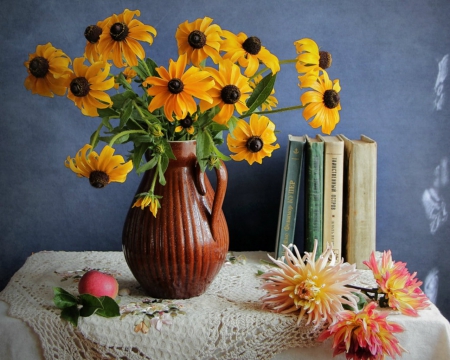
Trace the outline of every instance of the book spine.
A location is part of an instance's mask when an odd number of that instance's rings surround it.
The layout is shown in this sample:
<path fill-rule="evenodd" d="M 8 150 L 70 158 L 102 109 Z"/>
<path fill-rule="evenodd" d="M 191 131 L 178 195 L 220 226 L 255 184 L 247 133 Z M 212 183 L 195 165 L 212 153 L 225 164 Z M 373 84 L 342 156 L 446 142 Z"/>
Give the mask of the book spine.
<path fill-rule="evenodd" d="M 304 140 L 295 140 L 289 139 L 288 144 L 287 157 L 285 165 L 282 195 L 279 218 L 278 222 L 277 237 L 275 253 L 275 257 L 278 258 L 284 255 L 284 249 L 282 245 L 288 246 L 294 242 L 295 225 L 296 221 L 301 179 L 301 171 L 304 154 Z"/>
<path fill-rule="evenodd" d="M 304 250 L 311 253 L 314 249 L 314 240 L 318 242 L 316 255 L 319 256 L 323 251 L 323 201 L 323 172 L 324 150 L 323 142 L 313 142 L 307 141 L 305 148 L 305 234 L 305 241 Z"/>
<path fill-rule="evenodd" d="M 376 199 L 377 157 L 377 146 L 375 141 L 362 137 L 365 141 L 354 141 L 344 138 L 345 148 L 345 162 L 346 174 L 344 184 L 344 207 L 343 230 L 343 251 L 345 260 L 350 263 L 355 263 L 358 269 L 366 269 L 363 261 L 368 260 L 371 254 L 376 248 Z"/>
<path fill-rule="evenodd" d="M 344 156 L 344 144 L 342 140 L 337 142 L 325 142 L 324 169 L 324 199 L 323 203 L 324 209 L 323 214 L 323 247 L 325 250 L 329 244 L 332 248 L 337 259 L 342 258 L 342 229 L 343 207 L 343 188 L 344 168 L 343 164 Z"/>

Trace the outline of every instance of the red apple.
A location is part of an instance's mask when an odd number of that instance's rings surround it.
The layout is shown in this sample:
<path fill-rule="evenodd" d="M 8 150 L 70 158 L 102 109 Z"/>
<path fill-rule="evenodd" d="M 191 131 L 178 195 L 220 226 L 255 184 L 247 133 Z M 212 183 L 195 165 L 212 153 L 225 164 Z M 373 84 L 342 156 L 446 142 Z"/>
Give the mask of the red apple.
<path fill-rule="evenodd" d="M 97 297 L 108 296 L 114 299 L 117 297 L 119 287 L 116 279 L 112 275 L 106 274 L 96 270 L 90 270 L 83 275 L 79 282 L 78 287 L 79 294 L 90 294 Z"/>

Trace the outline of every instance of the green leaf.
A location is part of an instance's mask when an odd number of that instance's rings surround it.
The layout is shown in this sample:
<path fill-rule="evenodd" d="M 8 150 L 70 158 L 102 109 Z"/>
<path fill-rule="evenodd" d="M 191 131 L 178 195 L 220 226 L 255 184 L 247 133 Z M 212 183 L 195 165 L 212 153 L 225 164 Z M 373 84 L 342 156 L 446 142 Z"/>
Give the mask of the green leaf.
<path fill-rule="evenodd" d="M 118 114 L 114 109 L 110 108 L 106 108 L 104 109 L 97 109 L 98 111 L 99 117 L 103 118 L 118 117 Z"/>
<path fill-rule="evenodd" d="M 126 124 L 132 113 L 133 109 L 133 103 L 132 101 L 128 99 L 124 104 L 123 110 L 120 114 L 120 127 L 123 128 Z"/>
<path fill-rule="evenodd" d="M 101 301 L 96 297 L 90 294 L 82 294 L 81 296 L 80 294 L 80 299 L 82 307 L 80 310 L 80 316 L 84 317 L 88 317 L 94 314 L 97 310 L 102 308 L 103 307 Z"/>
<path fill-rule="evenodd" d="M 120 310 L 119 306 L 115 300 L 110 297 L 106 296 L 103 296 L 99 298 L 99 299 L 102 304 L 102 308 L 98 310 L 97 309 L 96 315 L 102 316 L 108 318 L 119 316 L 120 316 Z"/>
<path fill-rule="evenodd" d="M 59 309 L 63 309 L 78 305 L 77 304 L 77 298 L 63 289 L 58 287 L 54 287 L 56 288 L 53 288 L 54 293 L 54 297 L 53 299 L 54 303 Z"/>
<path fill-rule="evenodd" d="M 140 174 L 146 171 L 155 167 L 158 163 L 158 156 L 154 156 L 147 162 L 141 166 L 136 170 L 137 174 Z"/>
<path fill-rule="evenodd" d="M 228 124 L 229 132 L 233 137 L 232 133 L 233 135 L 234 130 L 237 126 L 239 119 L 234 116 L 232 116 L 228 121 L 227 126 Z"/>
<path fill-rule="evenodd" d="M 273 89 L 276 79 L 276 75 L 272 75 L 272 73 L 270 73 L 260 81 L 247 101 L 247 105 L 250 109 L 245 113 L 248 114 L 252 113 L 259 107 L 260 107 L 271 93 Z"/>
<path fill-rule="evenodd" d="M 167 168 L 169 163 L 169 159 L 167 155 L 163 154 L 160 158 L 160 160 L 158 163 L 158 168 L 157 166 L 159 178 L 159 183 L 164 186 L 166 184 L 166 180 L 164 174 Z"/>
<path fill-rule="evenodd" d="M 63 309 L 60 316 L 63 320 L 69 321 L 73 325 L 76 327 L 78 323 L 79 316 L 79 312 L 77 307 L 75 304 L 74 306 L 68 307 Z"/>
<path fill-rule="evenodd" d="M 113 108 L 119 110 L 123 108 L 126 101 L 130 99 L 135 99 L 138 95 L 132 91 L 131 90 L 127 90 L 122 93 L 117 94 L 112 96 L 111 99 L 113 102 Z"/>

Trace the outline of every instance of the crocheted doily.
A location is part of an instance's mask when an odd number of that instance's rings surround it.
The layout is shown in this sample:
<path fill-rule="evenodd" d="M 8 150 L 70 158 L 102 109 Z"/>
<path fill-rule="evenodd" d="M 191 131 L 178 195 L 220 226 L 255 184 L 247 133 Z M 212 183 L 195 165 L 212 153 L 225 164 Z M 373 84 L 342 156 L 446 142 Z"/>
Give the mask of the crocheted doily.
<path fill-rule="evenodd" d="M 127 266 L 122 252 L 39 252 L 29 257 L 23 267 L 13 276 L 8 285 L 0 294 L 0 299 L 10 304 L 9 315 L 22 319 L 32 328 L 39 337 L 46 359 L 180 359 L 268 359 L 287 348 L 315 346 L 318 335 L 323 331 L 325 324 L 314 325 L 297 324 L 297 316 L 277 314 L 262 308 L 261 297 L 265 293 L 260 289 L 261 281 L 256 274 L 267 269 L 260 259 L 268 260 L 267 252 L 244 252 L 234 254 L 233 261 L 225 263 L 220 272 L 206 292 L 200 296 L 185 300 L 157 300 L 149 298 L 143 293 Z M 121 289 L 128 289 L 131 293 L 117 297 L 123 316 L 108 319 L 98 316 L 81 318 L 77 328 L 60 319 L 60 312 L 53 303 L 53 287 L 61 287 L 73 294 L 77 294 L 77 280 L 88 269 L 97 269 L 114 274 Z M 354 284 L 367 287 L 374 285 L 371 271 L 357 270 L 362 274 Z"/>

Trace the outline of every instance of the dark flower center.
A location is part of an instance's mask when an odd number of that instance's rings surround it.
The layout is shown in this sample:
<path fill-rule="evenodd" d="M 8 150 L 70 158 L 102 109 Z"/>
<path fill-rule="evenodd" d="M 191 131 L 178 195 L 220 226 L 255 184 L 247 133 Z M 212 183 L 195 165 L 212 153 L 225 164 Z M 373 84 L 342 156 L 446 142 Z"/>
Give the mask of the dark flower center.
<path fill-rule="evenodd" d="M 243 47 L 246 52 L 252 55 L 257 55 L 261 49 L 261 42 L 259 38 L 254 36 L 253 36 L 246 39 L 243 44 Z"/>
<path fill-rule="evenodd" d="M 86 78 L 84 77 L 78 77 L 74 79 L 73 79 L 70 84 L 70 91 L 77 97 L 82 97 L 86 96 L 89 92 L 90 90 L 90 86 Z"/>
<path fill-rule="evenodd" d="M 234 104 L 240 99 L 241 93 L 238 87 L 234 85 L 226 85 L 221 91 L 221 97 L 223 101 L 227 104 Z"/>
<path fill-rule="evenodd" d="M 319 64 L 320 68 L 325 69 L 329 68 L 331 66 L 332 62 L 332 57 L 330 53 L 325 51 L 319 51 L 319 57 L 320 55 Z"/>
<path fill-rule="evenodd" d="M 95 25 L 89 25 L 85 30 L 84 35 L 87 40 L 88 41 L 92 44 L 93 44 L 97 43 L 99 39 L 101 34 L 102 34 L 102 30 L 99 26 Z"/>
<path fill-rule="evenodd" d="M 185 129 L 190 128 L 192 126 L 193 122 L 193 120 L 191 116 L 189 115 L 183 119 L 179 121 L 181 126 Z"/>
<path fill-rule="evenodd" d="M 183 91 L 184 87 L 184 86 L 183 82 L 179 79 L 177 78 L 173 78 L 175 79 L 171 79 L 168 83 L 168 90 L 173 94 L 177 94 Z"/>
<path fill-rule="evenodd" d="M 203 32 L 202 32 L 198 30 L 195 30 L 191 32 L 188 37 L 188 42 L 191 47 L 195 49 L 201 49 L 206 43 L 206 37 Z"/>
<path fill-rule="evenodd" d="M 338 93 L 334 90 L 326 90 L 323 96 L 323 100 L 324 104 L 327 108 L 332 109 L 338 106 L 340 101 L 340 97 Z"/>
<path fill-rule="evenodd" d="M 122 41 L 126 39 L 129 33 L 129 30 L 127 25 L 123 23 L 117 23 L 113 24 L 110 29 L 110 35 L 114 41 Z"/>
<path fill-rule="evenodd" d="M 29 69 L 32 75 L 36 77 L 37 78 L 43 78 L 48 72 L 49 68 L 49 64 L 48 60 L 42 57 L 38 56 L 37 56 L 30 61 L 29 65 Z"/>
<path fill-rule="evenodd" d="M 96 188 L 102 188 L 107 185 L 109 184 L 109 175 L 102 171 L 96 171 L 98 170 L 90 172 L 89 181 L 92 186 Z"/>
<path fill-rule="evenodd" d="M 256 153 L 260 151 L 263 147 L 263 142 L 260 137 L 255 136 L 251 136 L 247 141 L 246 146 L 248 150 L 254 153 Z"/>

